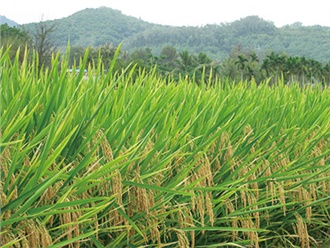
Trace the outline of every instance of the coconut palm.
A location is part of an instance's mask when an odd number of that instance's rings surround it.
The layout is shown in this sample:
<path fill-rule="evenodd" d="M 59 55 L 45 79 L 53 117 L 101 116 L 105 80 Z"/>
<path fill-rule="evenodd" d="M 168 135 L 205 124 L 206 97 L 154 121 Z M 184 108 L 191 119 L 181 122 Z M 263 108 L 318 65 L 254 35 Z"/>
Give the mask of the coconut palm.
<path fill-rule="evenodd" d="M 328 63 L 323 67 L 322 71 L 323 79 L 323 84 L 327 84 L 330 85 L 330 63 Z"/>
<path fill-rule="evenodd" d="M 238 55 L 237 58 L 239 60 L 235 61 L 235 64 L 240 71 L 241 75 L 241 81 L 243 81 L 244 72 L 246 69 L 246 62 L 248 62 L 248 59 L 243 55 Z"/>

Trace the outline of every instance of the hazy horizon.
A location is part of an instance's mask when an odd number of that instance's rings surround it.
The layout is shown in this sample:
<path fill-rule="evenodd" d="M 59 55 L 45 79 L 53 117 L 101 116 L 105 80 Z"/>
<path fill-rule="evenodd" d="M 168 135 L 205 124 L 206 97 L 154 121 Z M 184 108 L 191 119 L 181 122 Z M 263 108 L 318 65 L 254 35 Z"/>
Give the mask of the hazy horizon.
<path fill-rule="evenodd" d="M 67 17 L 77 12 L 87 8 L 107 7 L 121 11 L 125 15 L 136 17 L 148 22 L 165 25 L 178 26 L 201 26 L 209 24 L 218 24 L 231 22 L 252 15 L 256 15 L 265 20 L 273 22 L 278 27 L 298 22 L 306 26 L 318 25 L 330 27 L 330 1 L 325 1 L 317 0 L 307 3 L 303 3 L 299 1 L 286 1 L 282 0 L 274 1 L 268 1 L 254 0 L 250 1 L 234 0 L 227 2 L 212 0 L 204 0 L 202 4 L 196 1 L 188 1 L 184 0 L 180 1 L 169 0 L 165 1 L 158 1 L 142 0 L 138 2 L 131 0 L 124 0 L 120 1 L 116 0 L 109 1 L 101 0 L 76 0 L 66 1 L 62 0 L 52 1 L 46 1 L 32 0 L 28 1 L 20 0 L 0 0 L 0 15 L 1 15 L 20 24 L 24 24 L 44 20 L 52 20 Z M 19 10 L 16 6 L 20 6 Z"/>

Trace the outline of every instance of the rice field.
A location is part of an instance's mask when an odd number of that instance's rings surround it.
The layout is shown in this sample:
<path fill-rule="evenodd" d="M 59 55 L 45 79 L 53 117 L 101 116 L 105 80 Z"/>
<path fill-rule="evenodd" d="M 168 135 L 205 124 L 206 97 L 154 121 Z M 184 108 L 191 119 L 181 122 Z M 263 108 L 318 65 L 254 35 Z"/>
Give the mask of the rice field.
<path fill-rule="evenodd" d="M 7 50 L 0 50 L 1 108 L 1 159 L 1 247 L 250 247 L 323 247 L 330 239 L 330 88 L 301 87 L 297 84 L 269 86 L 267 82 L 258 85 L 254 82 L 219 82 L 213 86 L 197 85 L 184 78 L 177 82 L 169 82 L 157 75 L 155 71 L 142 71 L 136 76 L 134 64 L 120 72 L 114 72 L 115 58 L 106 74 L 101 62 L 87 65 L 87 51 L 78 74 L 67 74 L 68 61 L 65 57 L 55 56 L 50 69 L 38 72 L 38 59 L 11 62 Z M 83 74 L 88 66 L 88 76 Z"/>

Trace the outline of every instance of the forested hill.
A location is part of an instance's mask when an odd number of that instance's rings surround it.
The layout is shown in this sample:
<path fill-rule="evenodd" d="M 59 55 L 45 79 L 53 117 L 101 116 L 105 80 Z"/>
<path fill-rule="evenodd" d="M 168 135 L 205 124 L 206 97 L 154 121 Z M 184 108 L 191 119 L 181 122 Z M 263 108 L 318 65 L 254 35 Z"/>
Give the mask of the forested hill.
<path fill-rule="evenodd" d="M 0 15 L 0 25 L 4 24 L 8 24 L 9 27 L 19 26 L 19 24 L 12 20 L 11 20 L 4 16 Z"/>
<path fill-rule="evenodd" d="M 143 21 L 134 17 L 123 15 L 120 11 L 104 7 L 93 9 L 89 8 L 78 12 L 68 17 L 51 21 L 45 21 L 50 26 L 55 25 L 55 30 L 52 36 L 55 44 L 60 48 L 66 47 L 69 39 L 72 46 L 80 46 L 84 47 L 91 46 L 97 47 L 106 43 L 116 45 L 117 45 L 124 40 L 138 33 L 141 33 L 157 25 Z M 35 30 L 35 23 L 23 25 L 24 29 L 31 33 Z"/>
<path fill-rule="evenodd" d="M 253 50 L 260 54 L 268 53 L 272 51 L 285 53 L 291 56 L 304 56 L 315 59 L 321 62 L 329 62 L 330 54 L 330 27 L 316 26 L 303 26 L 299 23 L 296 23 L 278 28 L 271 22 L 262 19 L 257 16 L 250 16 L 230 23 L 215 25 L 208 25 L 200 27 L 179 27 L 167 26 L 149 23 L 137 18 L 124 15 L 119 11 L 104 7 L 96 9 L 86 9 L 65 18 L 46 22 L 50 25 L 55 23 L 56 29 L 53 35 L 54 42 L 59 48 L 64 49 L 69 39 L 72 46 L 100 46 L 106 43 L 116 45 L 123 41 L 123 49 L 130 51 L 140 48 L 150 47 L 154 53 L 158 54 L 165 45 L 172 45 L 179 50 L 186 50 L 192 53 L 204 52 L 214 59 L 223 60 L 229 55 L 233 48 L 237 48 L 245 50 Z M 35 28 L 35 24 L 29 24 L 24 26 L 24 28 L 31 31 Z"/>

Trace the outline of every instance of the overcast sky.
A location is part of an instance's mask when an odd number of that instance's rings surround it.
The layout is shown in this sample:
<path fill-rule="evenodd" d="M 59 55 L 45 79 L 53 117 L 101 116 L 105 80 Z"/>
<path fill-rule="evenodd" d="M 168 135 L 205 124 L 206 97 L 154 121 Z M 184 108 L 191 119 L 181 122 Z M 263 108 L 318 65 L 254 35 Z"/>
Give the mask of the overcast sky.
<path fill-rule="evenodd" d="M 85 8 L 95 8 L 103 6 L 109 7 L 120 10 L 124 14 L 136 17 L 146 21 L 160 24 L 180 26 L 185 25 L 199 26 L 199 25 L 224 23 L 231 22 L 250 15 L 257 15 L 265 20 L 272 21 L 278 27 L 296 22 L 301 22 L 305 25 L 317 25 L 330 26 L 330 0 L 242 0 L 146 0 L 0 0 L 0 14 L 21 24 L 43 20 L 50 20 L 65 17 Z"/>

